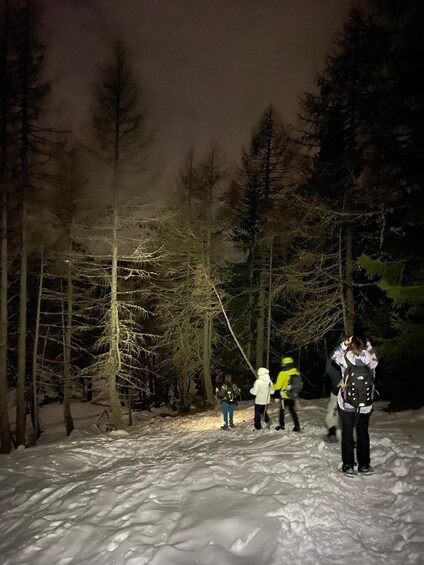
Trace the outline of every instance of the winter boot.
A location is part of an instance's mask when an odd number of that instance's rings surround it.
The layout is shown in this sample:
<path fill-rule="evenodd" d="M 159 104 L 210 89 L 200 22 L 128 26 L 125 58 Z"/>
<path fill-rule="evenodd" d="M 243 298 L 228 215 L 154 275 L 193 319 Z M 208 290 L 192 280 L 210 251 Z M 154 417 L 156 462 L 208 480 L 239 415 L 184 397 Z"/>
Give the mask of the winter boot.
<path fill-rule="evenodd" d="M 348 465 L 343 465 L 342 468 L 342 472 L 347 475 L 352 476 L 354 475 L 354 470 L 352 466 Z"/>

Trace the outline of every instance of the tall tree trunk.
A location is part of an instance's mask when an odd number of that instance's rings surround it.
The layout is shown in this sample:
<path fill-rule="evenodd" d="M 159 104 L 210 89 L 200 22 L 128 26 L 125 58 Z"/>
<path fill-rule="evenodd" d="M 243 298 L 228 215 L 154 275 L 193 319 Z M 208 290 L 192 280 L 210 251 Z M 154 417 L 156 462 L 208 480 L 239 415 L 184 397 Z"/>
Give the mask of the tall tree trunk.
<path fill-rule="evenodd" d="M 207 312 L 204 317 L 203 336 L 203 355 L 202 359 L 203 373 L 203 384 L 205 399 L 208 404 L 213 405 L 214 403 L 214 398 L 211 373 L 211 346 L 212 320 L 209 314 Z"/>
<path fill-rule="evenodd" d="M 190 372 L 185 368 L 183 372 L 178 376 L 177 381 L 177 388 L 179 395 L 179 404 L 181 408 L 186 408 L 188 405 L 188 400 L 190 380 Z M 184 352 L 184 340 L 180 329 L 180 338 L 181 348 Z"/>
<path fill-rule="evenodd" d="M 70 206 L 72 213 L 71 225 L 68 230 L 68 238 L 69 258 L 66 264 L 67 269 L 67 287 L 66 310 L 66 319 L 64 318 L 64 379 L 63 402 L 63 414 L 65 429 L 68 437 L 74 429 L 74 427 L 70 404 L 71 394 L 71 374 L 72 352 L 73 320 L 73 272 L 72 263 L 73 251 L 72 232 L 71 228 L 74 214 L 74 196 L 73 192 L 74 186 L 75 151 L 71 151 L 70 156 L 69 198 Z"/>
<path fill-rule="evenodd" d="M 38 352 L 40 318 L 42 291 L 44 279 L 44 265 L 43 248 L 41 248 L 40 257 L 40 273 L 38 294 L 37 299 L 36 320 L 35 325 L 33 349 L 32 368 L 32 404 L 33 426 L 33 430 L 31 442 L 32 447 L 36 444 L 40 434 L 39 415 L 38 392 L 37 382 Z"/>
<path fill-rule="evenodd" d="M 118 290 L 118 234 L 119 220 L 118 216 L 120 164 L 120 122 L 119 122 L 121 99 L 121 90 L 118 88 L 115 101 L 115 120 L 113 174 L 113 226 L 112 249 L 111 282 L 110 313 L 109 327 L 110 335 L 110 342 L 108 370 L 108 379 L 109 399 L 114 417 L 114 421 L 116 429 L 122 429 L 123 425 L 122 412 L 117 387 L 117 376 L 121 367 L 121 359 L 119 337 L 120 328 L 119 319 Z M 119 85 L 121 79 L 121 52 L 119 49 L 116 71 L 116 79 Z"/>
<path fill-rule="evenodd" d="M 348 226 L 346 233 L 346 300 L 347 320 L 346 327 L 348 336 L 353 335 L 355 323 L 355 309 L 353 287 L 353 272 L 354 268 L 353 251 L 353 242 L 351 226 Z"/>
<path fill-rule="evenodd" d="M 114 417 L 115 425 L 117 429 L 123 429 L 122 411 L 116 385 L 117 383 L 117 376 L 120 370 L 121 360 L 119 345 L 119 313 L 117 291 L 118 282 L 117 278 L 118 266 L 118 242 L 117 238 L 118 224 L 118 213 L 116 200 L 115 198 L 113 226 L 113 241 L 111 279 L 110 317 L 110 343 L 108 383 L 110 403 Z"/>
<path fill-rule="evenodd" d="M 27 310 L 27 232 L 26 206 L 23 200 L 22 205 L 21 249 L 20 274 L 19 320 L 18 353 L 17 398 L 17 445 L 25 445 L 26 421 L 26 407 L 25 396 L 26 374 L 26 358 Z"/>
<path fill-rule="evenodd" d="M 127 390 L 128 390 L 127 396 L 128 412 L 128 426 L 132 426 L 133 425 L 133 421 L 132 402 L 132 388 L 129 386 Z"/>
<path fill-rule="evenodd" d="M 17 445 L 25 445 L 26 412 L 25 399 L 26 369 L 27 305 L 27 260 L 28 254 L 27 229 L 27 207 L 26 203 L 28 180 L 29 125 L 28 121 L 29 67 L 29 14 L 27 9 L 24 16 L 26 17 L 23 56 L 22 83 L 22 110 L 21 133 L 22 137 L 21 146 L 21 240 L 19 319 L 17 397 Z"/>
<path fill-rule="evenodd" d="M 273 262 L 273 255 L 274 235 L 271 240 L 270 249 L 269 265 L 268 280 L 268 295 L 267 320 L 266 343 L 266 367 L 269 368 L 270 360 L 271 335 L 272 315 L 272 284 Z"/>
<path fill-rule="evenodd" d="M 266 300 L 266 291 L 265 284 L 267 272 L 262 268 L 259 277 L 259 288 L 257 309 L 256 328 L 256 367 L 260 367 L 263 366 L 264 350 L 265 316 Z"/>
<path fill-rule="evenodd" d="M 0 453 L 9 453 L 11 449 L 11 436 L 8 412 L 7 347 L 8 337 L 8 312 L 7 308 L 8 298 L 8 225 L 7 170 L 8 155 L 7 146 L 8 120 L 8 82 L 7 78 L 8 74 L 8 0 L 5 0 L 3 12 L 4 16 L 3 27 L 3 54 L 1 64 L 0 86 L 1 90 L 1 138 L 2 142 L 1 151 L 0 175 L 1 209 L 0 225 L 1 229 L 1 267 L 0 296 Z"/>
<path fill-rule="evenodd" d="M 206 311 L 204 316 L 203 333 L 203 353 L 202 358 L 203 372 L 203 386 L 205 399 L 207 403 L 213 405 L 215 401 L 213 390 L 211 372 L 212 346 L 212 335 L 213 323 L 211 315 Z M 212 239 L 212 211 L 214 178 L 213 178 L 215 163 L 215 152 L 212 150 L 210 158 L 210 175 L 208 185 L 208 190 L 206 204 L 206 225 L 205 260 L 206 280 L 210 280 L 211 276 L 211 259 L 212 249 L 211 245 Z M 208 296 L 208 302 L 211 306 L 211 298 Z"/>
<path fill-rule="evenodd" d="M 338 257 L 339 286 L 340 290 L 340 298 L 342 313 L 344 333 L 347 336 L 353 335 L 348 333 L 347 314 L 346 302 L 345 295 L 344 272 L 343 265 L 343 231 L 340 227 L 339 234 Z"/>
<path fill-rule="evenodd" d="M 256 328 L 256 367 L 263 367 L 264 347 L 265 317 L 266 299 L 266 287 L 265 289 L 266 273 L 264 267 L 264 251 L 262 247 L 260 254 L 261 259 L 260 264 L 259 289 Z M 264 186 L 264 197 L 269 207 L 271 185 L 270 181 L 271 165 L 272 136 L 273 134 L 273 124 L 272 107 L 269 111 L 266 151 L 265 173 Z"/>
<path fill-rule="evenodd" d="M 70 259 L 67 264 L 67 290 L 65 336 L 64 343 L 64 381 L 63 404 L 63 414 L 65 427 L 67 436 L 70 435 L 74 428 L 73 420 L 70 407 L 71 377 L 72 342 L 73 312 L 73 289 L 72 264 Z M 70 242 L 70 258 L 72 255 L 72 242 Z"/>
<path fill-rule="evenodd" d="M 7 364 L 7 357 L 8 313 L 7 309 L 8 293 L 8 264 L 7 215 L 7 201 L 6 186 L 4 182 L 1 183 L 2 196 L 1 201 L 2 205 L 1 222 L 1 283 L 0 306 L 0 453 L 9 453 L 11 450 L 11 436 L 7 405 L 8 393 Z"/>
<path fill-rule="evenodd" d="M 248 301 L 247 322 L 248 332 L 247 343 L 245 346 L 246 353 L 249 360 L 253 358 L 253 338 L 252 334 L 253 322 L 253 315 L 254 295 L 253 291 L 254 275 L 254 259 L 253 254 L 250 259 L 249 270 L 249 278 Z"/>

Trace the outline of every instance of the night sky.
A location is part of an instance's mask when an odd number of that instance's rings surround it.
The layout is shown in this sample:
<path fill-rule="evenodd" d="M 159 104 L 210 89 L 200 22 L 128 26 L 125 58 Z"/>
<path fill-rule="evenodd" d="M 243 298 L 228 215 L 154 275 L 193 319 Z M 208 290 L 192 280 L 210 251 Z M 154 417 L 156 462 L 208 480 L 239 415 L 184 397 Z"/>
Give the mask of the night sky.
<path fill-rule="evenodd" d="M 44 0 L 46 30 L 48 75 L 54 82 L 55 102 L 60 110 L 60 121 L 78 133 L 86 122 L 90 91 L 100 68 L 105 64 L 112 40 L 122 37 L 133 54 L 133 71 L 141 86 L 150 128 L 155 132 L 154 163 L 165 172 L 160 184 L 170 184 L 191 144 L 200 155 L 211 142 L 216 143 L 225 151 L 229 162 L 238 160 L 242 145 L 248 143 L 251 128 L 269 103 L 273 103 L 285 121 L 293 123 L 298 109 L 298 97 L 304 91 L 313 89 L 317 71 L 321 70 L 324 59 L 352 6 L 354 0 Z"/>

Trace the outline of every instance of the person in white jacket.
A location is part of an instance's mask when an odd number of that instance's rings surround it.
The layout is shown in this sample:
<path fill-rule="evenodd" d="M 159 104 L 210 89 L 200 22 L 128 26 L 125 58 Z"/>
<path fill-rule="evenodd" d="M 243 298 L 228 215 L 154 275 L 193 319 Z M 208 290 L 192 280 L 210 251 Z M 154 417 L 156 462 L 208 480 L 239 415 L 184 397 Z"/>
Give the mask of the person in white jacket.
<path fill-rule="evenodd" d="M 260 367 L 257 372 L 257 378 L 253 386 L 250 390 L 250 394 L 255 396 L 254 427 L 257 430 L 261 429 L 261 423 L 263 419 L 268 429 L 270 426 L 270 419 L 266 409 L 271 400 L 272 388 L 272 382 L 270 378 L 268 368 Z"/>
<path fill-rule="evenodd" d="M 356 431 L 356 452 L 358 469 L 359 473 L 370 473 L 370 443 L 368 427 L 372 405 L 372 397 L 366 405 L 356 408 L 347 402 L 344 393 L 344 387 L 342 382 L 337 398 L 342 427 L 342 472 L 349 475 L 354 474 L 355 456 L 355 450 L 354 431 Z M 344 376 L 349 365 L 359 367 L 364 366 L 368 367 L 374 381 L 375 369 L 378 364 L 378 358 L 370 342 L 362 336 L 352 336 L 340 344 L 333 354 L 332 358 L 340 367 Z M 372 381 L 372 394 L 374 391 L 374 385 Z"/>

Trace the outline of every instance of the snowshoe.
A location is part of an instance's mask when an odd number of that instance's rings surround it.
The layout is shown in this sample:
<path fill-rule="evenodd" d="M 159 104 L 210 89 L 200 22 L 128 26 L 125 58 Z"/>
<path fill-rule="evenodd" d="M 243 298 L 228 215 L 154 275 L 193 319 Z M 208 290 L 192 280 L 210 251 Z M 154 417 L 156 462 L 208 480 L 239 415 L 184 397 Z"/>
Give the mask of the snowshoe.
<path fill-rule="evenodd" d="M 325 435 L 323 439 L 324 441 L 325 442 L 330 444 L 337 443 L 338 443 L 338 439 L 336 435 Z"/>
<path fill-rule="evenodd" d="M 356 473 L 353 467 L 349 465 L 343 465 L 340 470 L 345 476 L 349 477 L 353 477 L 357 474 Z"/>
<path fill-rule="evenodd" d="M 364 466 L 359 468 L 358 469 L 358 474 L 363 475 L 367 475 L 372 474 L 375 472 L 373 468 L 370 466 Z"/>

